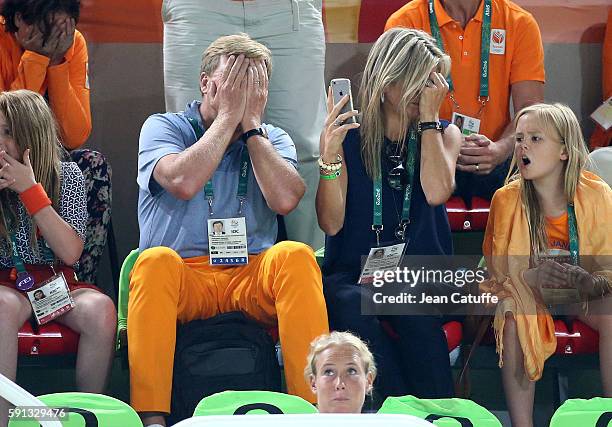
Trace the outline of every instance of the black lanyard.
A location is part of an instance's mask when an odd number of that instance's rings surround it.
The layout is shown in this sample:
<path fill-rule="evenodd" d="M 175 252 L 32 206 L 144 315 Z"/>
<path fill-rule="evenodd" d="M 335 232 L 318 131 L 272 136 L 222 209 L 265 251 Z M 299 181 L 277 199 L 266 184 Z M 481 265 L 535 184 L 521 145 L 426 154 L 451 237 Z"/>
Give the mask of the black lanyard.
<path fill-rule="evenodd" d="M 398 240 L 405 241 L 407 227 L 410 222 L 410 216 L 411 198 L 413 187 L 414 177 L 414 173 L 416 165 L 417 137 L 415 129 L 410 129 L 407 151 L 407 184 L 404 193 L 401 218 L 395 233 Z M 373 183 L 373 212 L 372 229 L 376 234 L 376 245 L 380 247 L 380 233 L 383 229 L 382 212 L 383 207 L 382 194 L 382 160 L 381 162 L 381 168 Z"/>
<path fill-rule="evenodd" d="M 243 147 L 241 155 L 239 179 L 236 195 L 239 201 L 238 215 L 242 215 L 243 206 L 246 199 L 248 184 L 248 177 L 250 166 L 250 160 L 248 150 L 246 144 Z M 209 215 L 213 216 L 214 188 L 213 190 L 212 176 L 205 185 L 205 194 L 208 201 L 209 209 Z M 189 117 L 187 119 L 192 127 L 196 135 L 196 141 L 203 137 L 204 132 L 196 119 Z"/>

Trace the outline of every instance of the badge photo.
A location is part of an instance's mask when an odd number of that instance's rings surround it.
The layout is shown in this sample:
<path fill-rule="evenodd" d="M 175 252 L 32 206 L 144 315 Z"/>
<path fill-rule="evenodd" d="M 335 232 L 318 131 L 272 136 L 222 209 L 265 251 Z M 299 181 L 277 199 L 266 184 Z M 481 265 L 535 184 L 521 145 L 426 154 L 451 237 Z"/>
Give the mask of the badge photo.
<path fill-rule="evenodd" d="M 248 249 L 246 227 L 246 222 L 244 217 L 231 218 L 208 219 L 209 255 L 210 265 L 242 265 L 248 263 Z"/>
<path fill-rule="evenodd" d="M 469 135 L 473 133 L 478 133 L 480 125 L 480 120 L 466 115 L 459 114 L 454 112 L 451 118 L 452 123 L 456 125 L 461 131 L 462 135 Z"/>
<path fill-rule="evenodd" d="M 491 33 L 490 46 L 490 53 L 492 54 L 501 55 L 505 54 L 506 33 L 506 29 L 492 29 Z"/>

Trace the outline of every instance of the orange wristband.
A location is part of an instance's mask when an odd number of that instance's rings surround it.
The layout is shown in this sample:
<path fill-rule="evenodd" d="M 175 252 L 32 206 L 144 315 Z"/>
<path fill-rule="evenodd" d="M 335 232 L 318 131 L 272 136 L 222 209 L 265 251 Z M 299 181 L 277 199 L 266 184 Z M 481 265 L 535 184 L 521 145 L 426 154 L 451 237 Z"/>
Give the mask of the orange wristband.
<path fill-rule="evenodd" d="M 39 211 L 45 207 L 51 205 L 52 203 L 41 184 L 38 183 L 19 194 L 19 197 L 31 217 L 33 216 Z"/>

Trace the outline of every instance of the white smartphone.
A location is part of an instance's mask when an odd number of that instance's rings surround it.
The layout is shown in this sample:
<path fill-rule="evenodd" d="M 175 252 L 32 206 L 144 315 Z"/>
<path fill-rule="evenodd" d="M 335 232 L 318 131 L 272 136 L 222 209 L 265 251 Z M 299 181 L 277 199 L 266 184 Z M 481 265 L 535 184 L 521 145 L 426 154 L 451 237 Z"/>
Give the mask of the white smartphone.
<path fill-rule="evenodd" d="M 344 105 L 339 114 L 341 114 L 354 110 L 351 89 L 351 83 L 349 79 L 343 78 L 339 78 L 337 79 L 332 79 L 331 82 L 333 101 L 336 105 L 345 95 L 349 95 L 349 101 Z M 353 116 L 343 122 L 344 123 L 356 123 L 355 115 Z"/>

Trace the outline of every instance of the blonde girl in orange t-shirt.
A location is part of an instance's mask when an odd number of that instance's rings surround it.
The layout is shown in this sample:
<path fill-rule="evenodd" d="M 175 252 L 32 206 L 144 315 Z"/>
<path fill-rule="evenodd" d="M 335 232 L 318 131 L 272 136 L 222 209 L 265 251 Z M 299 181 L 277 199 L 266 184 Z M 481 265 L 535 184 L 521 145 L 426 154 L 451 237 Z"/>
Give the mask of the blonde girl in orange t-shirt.
<path fill-rule="evenodd" d="M 553 353 L 556 345 L 552 320 L 545 304 L 544 290 L 557 288 L 576 288 L 583 299 L 588 301 L 590 314 L 578 315 L 579 319 L 599 332 L 601 373 L 604 395 L 612 398 L 612 300 L 609 296 L 612 283 L 612 241 L 610 226 L 604 216 L 612 212 L 612 190 L 596 176 L 583 171 L 588 155 L 577 118 L 569 107 L 561 104 L 537 104 L 520 110 L 515 119 L 515 149 L 511 171 L 518 167 L 518 172 L 507 180 L 508 184 L 497 192 L 493 201 L 484 248 L 488 260 L 494 260 L 496 255 L 516 255 L 529 252 L 531 260 L 527 268 L 520 268 L 516 257 L 504 267 L 498 263 L 493 270 L 493 287 L 505 299 L 498 309 L 495 325 L 501 359 L 503 384 L 513 427 L 533 426 L 532 418 L 535 383 L 540 377 L 543 361 Z"/>

